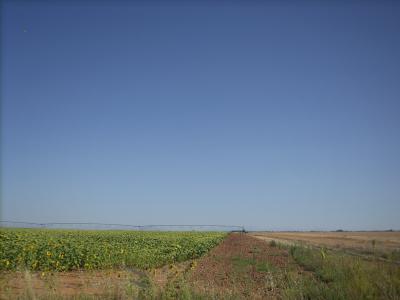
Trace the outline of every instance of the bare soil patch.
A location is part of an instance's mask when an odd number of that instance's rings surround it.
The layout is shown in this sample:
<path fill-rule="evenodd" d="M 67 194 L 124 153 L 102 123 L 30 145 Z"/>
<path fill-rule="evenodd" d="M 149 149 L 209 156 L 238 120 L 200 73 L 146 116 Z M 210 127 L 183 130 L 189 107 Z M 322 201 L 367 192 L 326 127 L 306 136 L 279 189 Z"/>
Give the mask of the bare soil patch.
<path fill-rule="evenodd" d="M 198 261 L 196 267 L 188 276 L 189 281 L 200 294 L 211 294 L 219 298 L 234 296 L 241 298 L 254 299 L 271 299 L 278 298 L 280 294 L 280 278 L 276 278 L 277 270 L 283 271 L 289 267 L 292 263 L 287 250 L 271 246 L 263 241 L 247 235 L 239 233 L 235 233 L 229 235 L 223 242 Z"/>
<path fill-rule="evenodd" d="M 163 291 L 169 282 L 189 272 L 194 264 L 194 260 L 191 260 L 180 263 L 170 264 L 157 269 L 142 270 L 136 269 L 117 269 L 85 271 L 55 272 L 16 272 L 12 271 L 4 272 L 0 272 L 0 300 L 7 299 L 38 299 L 59 298 L 74 299 L 77 297 L 101 299 L 146 299 L 155 297 Z M 146 296 L 141 295 L 144 291 Z"/>
<path fill-rule="evenodd" d="M 139 286 L 141 274 L 125 270 L 102 270 L 100 271 L 88 271 L 56 272 L 53 273 L 39 272 L 32 273 L 28 272 L 4 272 L 0 274 L 0 299 L 30 298 L 55 296 L 69 298 L 75 297 L 80 295 L 101 296 L 108 294 L 113 294 L 124 295 L 130 291 L 126 290 L 133 285 Z"/>

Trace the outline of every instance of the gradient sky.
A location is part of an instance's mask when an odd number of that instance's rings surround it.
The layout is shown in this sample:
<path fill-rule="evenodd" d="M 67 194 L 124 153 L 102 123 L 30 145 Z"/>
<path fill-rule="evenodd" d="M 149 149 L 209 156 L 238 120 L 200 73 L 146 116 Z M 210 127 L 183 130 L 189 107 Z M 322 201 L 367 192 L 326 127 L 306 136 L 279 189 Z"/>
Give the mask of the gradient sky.
<path fill-rule="evenodd" d="M 211 1 L 152 2 L 80 1 L 4 1 L 2 12 L 2 218 L 8 220 L 43 222 L 104 222 L 134 224 L 234 224 L 267 229 L 400 229 L 400 2 L 341 1 L 330 5 L 315 1 L 265 1 L 221 2 L 217 5 Z"/>

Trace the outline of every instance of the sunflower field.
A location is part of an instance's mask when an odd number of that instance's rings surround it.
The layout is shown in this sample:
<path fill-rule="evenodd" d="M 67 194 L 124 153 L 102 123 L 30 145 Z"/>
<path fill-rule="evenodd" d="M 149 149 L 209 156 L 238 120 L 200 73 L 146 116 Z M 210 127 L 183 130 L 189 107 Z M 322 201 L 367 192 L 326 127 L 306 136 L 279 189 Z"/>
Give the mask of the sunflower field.
<path fill-rule="evenodd" d="M 226 234 L 219 232 L 166 232 L 138 231 L 78 230 L 29 229 L 0 228 L 0 270 L 22 270 L 26 269 L 34 271 L 63 271 L 85 269 L 97 269 L 131 267 L 144 269 L 158 267 L 170 263 L 178 262 L 199 257 L 221 242 Z"/>

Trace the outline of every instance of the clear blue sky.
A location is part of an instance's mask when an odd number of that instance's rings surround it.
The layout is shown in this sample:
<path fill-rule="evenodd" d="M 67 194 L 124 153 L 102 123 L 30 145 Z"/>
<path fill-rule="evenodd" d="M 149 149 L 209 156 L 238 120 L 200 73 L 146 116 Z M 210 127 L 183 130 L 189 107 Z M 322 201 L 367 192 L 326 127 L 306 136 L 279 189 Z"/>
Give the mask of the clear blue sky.
<path fill-rule="evenodd" d="M 366 2 L 339 1 L 328 6 L 326 1 L 263 1 L 221 2 L 217 6 L 214 1 L 143 2 L 89 1 L 4 1 L 2 13 L 2 219 L 47 222 L 105 222 L 135 224 L 234 224 L 272 229 L 400 229 L 400 3 L 388 1 Z"/>

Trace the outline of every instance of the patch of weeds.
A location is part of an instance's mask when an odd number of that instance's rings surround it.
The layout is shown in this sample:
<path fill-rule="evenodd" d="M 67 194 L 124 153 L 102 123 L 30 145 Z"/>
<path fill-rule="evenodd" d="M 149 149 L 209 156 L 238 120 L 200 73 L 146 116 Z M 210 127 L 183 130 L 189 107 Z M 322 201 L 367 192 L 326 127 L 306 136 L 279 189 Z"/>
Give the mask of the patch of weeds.
<path fill-rule="evenodd" d="M 284 299 L 314 299 L 319 300 L 332 299 L 347 299 L 340 296 L 340 293 L 338 294 L 328 286 L 311 278 L 307 277 L 301 277 L 295 276 L 296 280 L 292 278 L 292 280 L 288 282 L 288 287 L 285 288 L 282 295 Z"/>
<path fill-rule="evenodd" d="M 213 254 L 212 259 L 217 262 L 222 262 L 223 260 L 224 259 L 220 256 L 214 255 Z"/>
<path fill-rule="evenodd" d="M 400 261 L 400 250 L 396 249 L 398 250 L 393 250 L 388 256 L 390 260 L 395 261 Z"/>
<path fill-rule="evenodd" d="M 238 256 L 232 258 L 233 267 L 234 267 L 236 271 L 242 271 L 247 270 L 248 267 L 256 265 L 257 261 L 251 258 L 245 258 Z"/>
<path fill-rule="evenodd" d="M 211 293 L 202 293 L 196 292 L 190 284 L 186 280 L 184 274 L 178 275 L 180 276 L 170 278 L 164 290 L 159 293 L 155 299 L 166 300 L 173 300 L 177 299 L 182 300 L 188 300 L 223 299 L 228 299 L 228 297 L 224 297 L 222 298 L 218 295 L 214 295 Z"/>
<path fill-rule="evenodd" d="M 269 243 L 269 246 L 272 247 L 277 247 L 277 242 L 275 240 L 271 240 Z"/>
<path fill-rule="evenodd" d="M 267 262 L 258 262 L 256 266 L 256 270 L 259 272 L 266 272 L 264 273 L 272 272 L 276 272 L 276 268 Z"/>
<path fill-rule="evenodd" d="M 322 263 L 322 258 L 316 251 L 309 248 L 298 246 L 294 246 L 290 248 L 290 254 L 299 265 L 304 268 L 304 270 L 308 271 L 315 272 L 317 269 Z"/>
<path fill-rule="evenodd" d="M 290 254 L 294 259 L 304 270 L 311 271 L 312 276 L 295 276 L 288 279 L 288 285 L 285 290 L 285 295 L 290 299 L 400 299 L 400 268 L 391 264 L 373 261 L 367 261 L 357 257 L 331 252 L 322 252 L 319 250 L 297 246 L 290 248 Z"/>
<path fill-rule="evenodd" d="M 134 299 L 138 298 L 139 290 L 138 286 L 131 282 L 128 282 L 125 286 L 125 293 L 129 298 L 133 298 Z"/>
<path fill-rule="evenodd" d="M 148 275 L 145 275 L 140 278 L 140 287 L 138 293 L 138 298 L 141 299 L 154 299 L 155 297 L 155 287 L 153 283 Z"/>
<path fill-rule="evenodd" d="M 166 286 L 166 287 L 161 296 L 164 299 L 191 299 L 191 292 L 188 285 L 182 276 L 181 276 L 169 281 Z"/>

